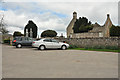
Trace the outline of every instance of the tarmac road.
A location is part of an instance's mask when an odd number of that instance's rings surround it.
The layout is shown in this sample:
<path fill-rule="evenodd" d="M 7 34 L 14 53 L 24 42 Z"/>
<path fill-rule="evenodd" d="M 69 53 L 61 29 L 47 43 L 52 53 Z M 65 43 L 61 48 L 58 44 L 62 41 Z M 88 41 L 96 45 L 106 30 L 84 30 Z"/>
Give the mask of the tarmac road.
<path fill-rule="evenodd" d="M 118 53 L 110 52 L 102 52 L 92 51 L 74 50 L 46 50 L 42 51 L 38 50 L 35 48 L 23 48 L 19 49 L 12 46 L 4 45 L 2 45 L 2 77 L 5 78 L 118 78 Z"/>

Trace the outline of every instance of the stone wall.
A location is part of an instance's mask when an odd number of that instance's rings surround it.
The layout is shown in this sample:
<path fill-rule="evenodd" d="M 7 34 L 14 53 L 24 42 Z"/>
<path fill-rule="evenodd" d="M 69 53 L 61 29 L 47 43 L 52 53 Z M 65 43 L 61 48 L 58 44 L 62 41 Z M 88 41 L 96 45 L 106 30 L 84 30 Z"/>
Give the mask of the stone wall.
<path fill-rule="evenodd" d="M 96 32 L 89 32 L 87 33 L 74 33 L 70 35 L 70 38 L 83 38 L 90 37 L 88 38 L 92 37 L 90 38 L 95 37 L 103 37 L 102 33 Z"/>
<path fill-rule="evenodd" d="M 102 38 L 62 38 L 58 40 L 63 41 L 65 41 L 71 45 L 75 45 L 75 46 L 83 48 L 81 47 L 89 47 L 102 46 L 118 46 L 119 38 L 116 37 L 112 38 L 114 37 L 109 38 L 105 37 L 107 38 L 100 37 Z"/>

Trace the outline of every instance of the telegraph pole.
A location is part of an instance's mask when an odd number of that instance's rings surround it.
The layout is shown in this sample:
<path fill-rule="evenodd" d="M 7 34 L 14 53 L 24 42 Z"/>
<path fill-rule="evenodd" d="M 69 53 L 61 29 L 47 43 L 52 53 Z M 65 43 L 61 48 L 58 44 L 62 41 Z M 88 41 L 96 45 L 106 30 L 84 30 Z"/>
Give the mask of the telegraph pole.
<path fill-rule="evenodd" d="M 1 23 L 0 24 L 1 24 L 0 29 L 1 27 L 1 33 L 3 29 L 3 24 L 4 14 L 1 19 Z"/>
<path fill-rule="evenodd" d="M 1 11 L 1 16 L 0 29 L 1 34 L 3 29 L 3 25 L 4 13 L 3 15 Z M 4 2 L 3 0 L 0 0 L 0 5 L 1 7 Z M 3 10 L 3 12 L 4 12 L 4 11 Z"/>
<path fill-rule="evenodd" d="M 2 79 L 2 45 L 1 43 L 0 46 L 0 79 Z M 0 24 L 0 28 L 1 36 L 0 34 L 1 39 L 0 37 L 0 41 L 2 44 L 2 37 L 3 33 L 2 35 L 3 24 L 4 14 L 1 14 L 1 18 L 2 16 Z M 0 3 L 1 7 L 4 2 L 3 0 L 0 0 Z M 0 13 L 2 13 L 1 11 Z"/>

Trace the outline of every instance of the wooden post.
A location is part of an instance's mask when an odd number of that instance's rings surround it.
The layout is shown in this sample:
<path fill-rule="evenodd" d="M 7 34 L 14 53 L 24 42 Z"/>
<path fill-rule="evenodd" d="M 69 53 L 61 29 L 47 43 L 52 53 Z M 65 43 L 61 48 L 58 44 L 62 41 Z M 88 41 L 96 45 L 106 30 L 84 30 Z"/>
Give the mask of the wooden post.
<path fill-rule="evenodd" d="M 13 37 L 10 37 L 10 45 L 12 45 Z"/>

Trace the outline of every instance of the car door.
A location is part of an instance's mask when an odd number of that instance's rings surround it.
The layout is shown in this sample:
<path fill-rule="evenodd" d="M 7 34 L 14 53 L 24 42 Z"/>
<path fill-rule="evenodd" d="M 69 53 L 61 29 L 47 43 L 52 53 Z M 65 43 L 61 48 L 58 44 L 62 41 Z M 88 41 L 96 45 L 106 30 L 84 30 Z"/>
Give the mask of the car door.
<path fill-rule="evenodd" d="M 54 40 L 56 39 L 51 39 L 52 41 L 53 48 L 61 48 L 61 46 L 59 42 L 60 41 Z"/>
<path fill-rule="evenodd" d="M 53 48 L 53 43 L 52 45 L 51 39 L 45 39 L 43 40 L 43 44 L 44 44 L 46 48 Z"/>
<path fill-rule="evenodd" d="M 33 39 L 34 38 L 28 38 L 28 40 L 27 45 L 30 46 L 32 45 Z"/>
<path fill-rule="evenodd" d="M 23 46 L 26 46 L 26 41 L 24 37 L 22 37 L 22 42 L 21 42 Z"/>
<path fill-rule="evenodd" d="M 30 42 L 29 43 L 28 37 L 24 37 L 22 41 L 22 44 L 25 46 L 29 46 Z"/>

